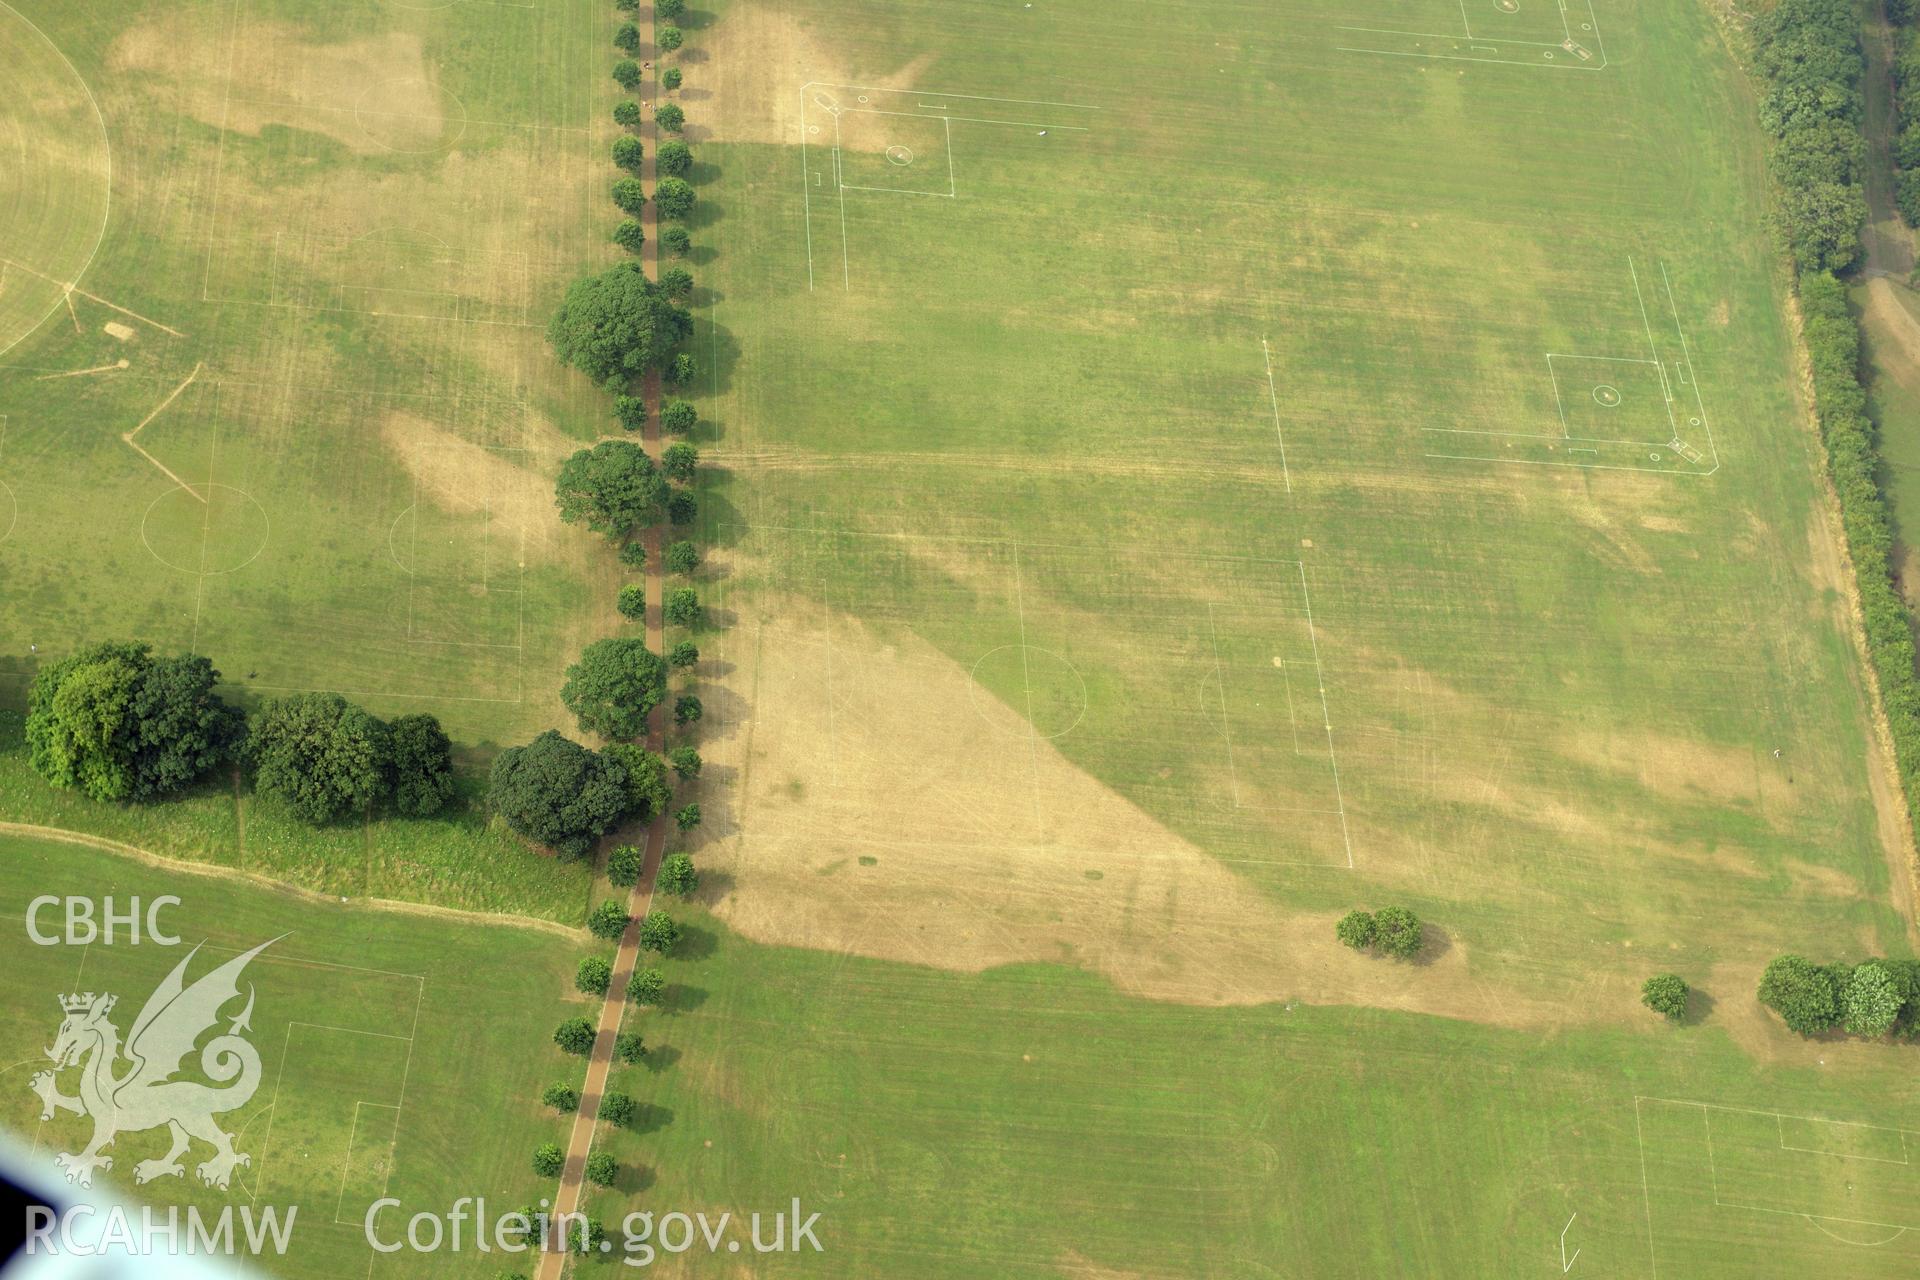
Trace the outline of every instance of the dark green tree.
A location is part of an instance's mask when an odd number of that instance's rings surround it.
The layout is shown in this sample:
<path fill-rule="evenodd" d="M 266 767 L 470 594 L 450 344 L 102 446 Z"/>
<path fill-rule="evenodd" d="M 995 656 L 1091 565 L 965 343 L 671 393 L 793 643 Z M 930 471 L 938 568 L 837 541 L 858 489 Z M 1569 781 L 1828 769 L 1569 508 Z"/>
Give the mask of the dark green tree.
<path fill-rule="evenodd" d="M 1676 974 L 1666 973 L 1652 976 L 1642 985 L 1642 1004 L 1672 1021 L 1679 1021 L 1684 1017 L 1689 995 L 1689 985 Z"/>
<path fill-rule="evenodd" d="M 646 607 L 645 588 L 640 584 L 629 584 L 622 587 L 619 593 L 616 606 L 619 613 L 630 619 L 638 620 L 644 617 Z"/>
<path fill-rule="evenodd" d="M 682 302 L 690 297 L 694 286 L 694 282 L 690 272 L 682 266 L 670 267 L 660 273 L 659 279 L 660 287 L 669 297 Z"/>
<path fill-rule="evenodd" d="M 1757 994 L 1760 1002 L 1780 1015 L 1790 1029 L 1805 1037 L 1830 1031 L 1840 1021 L 1841 1013 L 1838 984 L 1833 973 L 1796 955 L 1783 955 L 1770 962 L 1763 974 Z"/>
<path fill-rule="evenodd" d="M 636 173 L 641 169 L 644 159 L 644 147 L 639 139 L 630 135 L 623 135 L 616 138 L 612 145 L 612 157 L 615 164 L 620 168 Z"/>
<path fill-rule="evenodd" d="M 536 1148 L 532 1158 L 532 1167 L 537 1176 L 548 1178 L 558 1176 L 564 1167 L 565 1158 L 563 1150 L 557 1143 L 547 1142 Z"/>
<path fill-rule="evenodd" d="M 455 787 L 451 742 L 436 718 L 426 713 L 399 717 L 390 723 L 391 745 L 391 791 L 394 809 L 400 814 L 413 817 L 424 817 L 439 813 L 452 797 Z"/>
<path fill-rule="evenodd" d="M 626 431 L 639 431 L 644 429 L 648 413 L 647 403 L 643 397 L 623 393 L 615 395 L 613 400 L 614 416 Z"/>
<path fill-rule="evenodd" d="M 646 1054 L 644 1039 L 639 1031 L 624 1031 L 616 1037 L 615 1054 L 620 1061 L 630 1064 L 635 1064 L 642 1060 Z M 626 1124 L 626 1119 L 616 1119 L 607 1115 L 608 1119 L 617 1124 Z M 609 1101 L 616 1095 L 608 1094 Z M 603 1107 L 603 1117 L 606 1114 Z"/>
<path fill-rule="evenodd" d="M 607 876 L 611 884 L 621 887 L 630 887 L 637 882 L 643 868 L 644 852 L 639 846 L 623 845 L 614 849 L 608 856 Z"/>
<path fill-rule="evenodd" d="M 1413 912 L 1403 907 L 1385 907 L 1375 914 L 1376 931 L 1375 945 L 1385 954 L 1398 959 L 1408 959 L 1418 954 L 1422 946 L 1423 932 L 1421 923 Z"/>
<path fill-rule="evenodd" d="M 583 1016 L 575 1016 L 564 1021 L 557 1027 L 553 1037 L 554 1043 L 565 1052 L 576 1055 L 583 1055 L 591 1051 L 597 1034 L 593 1023 Z"/>
<path fill-rule="evenodd" d="M 684 725 L 699 721 L 703 714 L 703 707 L 697 695 L 685 694 L 676 699 L 674 707 L 675 724 Z"/>
<path fill-rule="evenodd" d="M 662 245 L 677 256 L 686 257 L 691 251 L 691 241 L 690 234 L 684 226 L 674 225 L 663 229 L 660 236 Z"/>
<path fill-rule="evenodd" d="M 699 657 L 698 646 L 690 640 L 680 640 L 671 647 L 668 657 L 669 666 L 676 668 L 687 668 L 697 664 Z"/>
<path fill-rule="evenodd" d="M 697 371 L 697 363 L 691 354 L 683 351 L 674 354 L 663 371 L 663 380 L 676 386 L 683 387 L 690 386 Z"/>
<path fill-rule="evenodd" d="M 657 880 L 658 888 L 674 897 L 687 898 L 697 890 L 699 878 L 691 857 L 684 853 L 676 853 L 666 857 L 661 864 Z"/>
<path fill-rule="evenodd" d="M 682 435 L 691 431 L 698 421 L 697 411 L 690 402 L 680 399 L 669 399 L 663 403 L 660 412 L 661 427 L 670 434 Z"/>
<path fill-rule="evenodd" d="M 656 157 L 657 172 L 662 176 L 685 177 L 692 167 L 693 157 L 689 146 L 681 139 L 668 139 L 660 144 Z"/>
<path fill-rule="evenodd" d="M 547 330 L 548 340 L 561 359 L 597 381 L 623 383 L 667 362 L 673 347 L 691 336 L 691 315 L 671 302 L 646 275 L 639 263 L 628 261 L 572 284 Z"/>
<path fill-rule="evenodd" d="M 644 735 L 647 714 L 664 698 L 666 683 L 666 663 L 648 648 L 644 639 L 615 637 L 595 641 L 583 651 L 580 660 L 568 668 L 560 696 L 564 704 L 574 713 L 582 729 L 612 739 L 631 739 Z"/>
<path fill-rule="evenodd" d="M 616 29 L 613 43 L 621 50 L 631 55 L 638 52 L 641 42 L 641 35 L 638 26 L 630 21 L 622 24 Z"/>
<path fill-rule="evenodd" d="M 1365 950 L 1374 944 L 1377 933 L 1377 926 L 1373 915 L 1365 911 L 1357 910 L 1348 913 L 1337 922 L 1335 932 L 1338 940 L 1348 946 L 1360 950 Z"/>
<path fill-rule="evenodd" d="M 605 754 L 619 763 L 627 774 L 630 812 L 646 820 L 664 811 L 671 798 L 671 787 L 667 779 L 665 762 L 657 755 L 636 743 L 615 743 L 608 747 Z"/>
<path fill-rule="evenodd" d="M 253 719 L 248 742 L 256 789 L 285 805 L 295 816 L 312 825 L 326 824 L 369 808 L 387 794 L 392 766 L 392 741 L 388 727 L 360 707 L 333 693 L 300 693 L 266 703 Z"/>
<path fill-rule="evenodd" d="M 672 52 L 680 48 L 684 41 L 684 34 L 678 27 L 670 25 L 656 26 L 655 35 L 655 43 L 664 52 Z"/>
<path fill-rule="evenodd" d="M 639 125 L 643 118 L 638 104 L 630 100 L 623 100 L 614 106 L 612 114 L 616 123 L 624 127 L 634 127 Z"/>
<path fill-rule="evenodd" d="M 610 984 L 612 971 L 610 963 L 602 957 L 593 956 L 582 959 L 576 971 L 576 988 L 585 994 L 605 995 Z"/>
<path fill-rule="evenodd" d="M 624 90 L 633 91 L 642 81 L 642 72 L 637 62 L 631 59 L 623 59 L 615 63 L 611 75 Z"/>
<path fill-rule="evenodd" d="M 612 1155 L 603 1151 L 590 1154 L 586 1160 L 584 1172 L 587 1180 L 598 1186 L 609 1187 L 613 1185 L 618 1175 L 618 1163 Z"/>
<path fill-rule="evenodd" d="M 609 1092 L 603 1096 L 599 1115 L 600 1119 L 617 1127 L 624 1127 L 631 1123 L 637 1109 L 634 1100 L 626 1094 L 617 1092 Z"/>
<path fill-rule="evenodd" d="M 490 776 L 489 803 L 513 831 L 570 857 L 580 857 L 592 847 L 593 841 L 625 817 L 630 802 L 626 772 L 619 764 L 551 730 L 524 746 L 506 749 L 496 757 Z"/>
<path fill-rule="evenodd" d="M 698 565 L 699 557 L 696 545 L 688 540 L 676 540 L 667 546 L 664 558 L 669 571 L 680 575 L 690 574 Z"/>
<path fill-rule="evenodd" d="M 645 544 L 635 540 L 622 546 L 619 554 L 619 558 L 622 564 L 632 568 L 644 569 L 647 562 L 647 556 Z"/>
<path fill-rule="evenodd" d="M 665 103 L 656 107 L 655 119 L 658 126 L 668 132 L 678 134 L 683 129 L 685 121 L 685 113 L 677 103 Z"/>
<path fill-rule="evenodd" d="M 665 218 L 685 220 L 692 211 L 696 198 L 693 187 L 683 178 L 669 176 L 661 178 L 656 185 L 653 198 L 660 215 Z M 656 119 L 665 114 L 667 107 L 657 113 Z"/>
<path fill-rule="evenodd" d="M 663 955 L 671 951 L 681 936 L 680 929 L 676 922 L 662 910 L 650 911 L 641 923 L 638 936 L 641 947 L 650 952 Z"/>
<path fill-rule="evenodd" d="M 670 66 L 663 69 L 661 76 L 663 88 L 669 91 L 678 90 L 681 86 L 683 77 L 680 68 L 675 66 Z"/>
<path fill-rule="evenodd" d="M 659 22 L 668 22 L 679 18 L 685 11 L 685 0 L 655 0 L 654 11 L 655 20 Z"/>
<path fill-rule="evenodd" d="M 588 915 L 588 928 L 591 933 L 605 940 L 617 940 L 623 935 L 631 920 L 625 909 L 622 901 L 617 899 L 605 900 Z"/>
<path fill-rule="evenodd" d="M 692 587 L 682 586 L 671 589 L 665 596 L 663 615 L 669 625 L 692 627 L 698 624 L 703 613 L 696 590 Z"/>
<path fill-rule="evenodd" d="M 700 825 L 702 816 L 699 804 L 696 802 L 687 804 L 675 812 L 674 819 L 677 828 L 683 833 L 688 832 Z"/>
<path fill-rule="evenodd" d="M 674 442 L 664 450 L 661 461 L 661 468 L 669 478 L 685 483 L 692 481 L 698 463 L 699 453 L 696 447 L 684 442 Z"/>
<path fill-rule="evenodd" d="M 609 189 L 609 195 L 615 205 L 630 216 L 638 218 L 642 212 L 647 201 L 644 185 L 637 177 L 628 176 L 615 179 Z"/>
<path fill-rule="evenodd" d="M 702 760 L 695 748 L 685 745 L 672 748 L 667 754 L 668 760 L 675 773 L 683 779 L 698 777 L 702 767 Z"/>
<path fill-rule="evenodd" d="M 664 976 L 658 968 L 649 967 L 638 970 L 631 979 L 628 990 L 628 999 L 634 1002 L 645 1005 L 658 1005 L 661 1001 L 665 987 Z"/>
<path fill-rule="evenodd" d="M 669 523 L 676 526 L 684 526 L 692 524 L 698 516 L 698 500 L 690 490 L 680 489 L 669 493 L 666 502 L 666 509 Z"/>
<path fill-rule="evenodd" d="M 620 247 L 631 253 L 639 254 L 644 247 L 645 236 L 642 224 L 634 217 L 623 218 L 616 226 L 612 234 L 612 240 Z"/>
<path fill-rule="evenodd" d="M 229 759 L 245 735 L 245 715 L 215 695 L 220 676 L 207 657 L 187 654 L 153 660 L 134 683 L 126 726 L 132 778 L 130 799 L 144 802 L 176 793 L 201 780 Z"/>
<path fill-rule="evenodd" d="M 667 486 L 652 460 L 638 444 L 623 440 L 604 440 L 588 449 L 578 450 L 562 464 L 556 488 L 556 502 L 563 522 L 584 523 L 593 531 L 622 538 L 636 528 L 657 523 L 668 495 Z"/>
<path fill-rule="evenodd" d="M 577 1110 L 580 1099 L 579 1091 L 572 1086 L 563 1082 L 556 1082 L 547 1086 L 542 1095 L 543 1103 L 563 1113 L 571 1113 Z"/>

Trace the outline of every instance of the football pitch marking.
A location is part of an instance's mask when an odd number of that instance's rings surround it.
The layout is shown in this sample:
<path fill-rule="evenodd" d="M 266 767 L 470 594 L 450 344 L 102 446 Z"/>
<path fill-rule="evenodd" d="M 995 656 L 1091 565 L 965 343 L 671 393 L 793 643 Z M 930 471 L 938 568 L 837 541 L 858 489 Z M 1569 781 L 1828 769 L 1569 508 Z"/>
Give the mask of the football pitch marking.
<path fill-rule="evenodd" d="M 1291 493 L 1290 471 L 1287 461 L 1281 419 L 1277 401 L 1277 394 L 1269 344 L 1267 338 L 1263 335 L 1261 342 L 1274 425 L 1283 469 L 1283 478 L 1286 492 Z"/>
<path fill-rule="evenodd" d="M 136 442 L 136 436 L 173 403 L 196 379 L 204 367 L 203 363 L 197 363 L 193 370 L 137 425 L 131 430 L 122 434 L 123 441 L 131 447 L 143 458 L 157 468 L 178 486 L 198 501 L 206 504 L 208 500 Z"/>
<path fill-rule="evenodd" d="M 0 506 L 5 508 L 5 523 L 0 528 L 0 543 L 4 543 L 13 531 L 18 521 L 19 509 L 17 497 L 4 479 L 0 477 Z M 0 415 L 0 465 L 4 465 L 6 437 L 8 420 L 7 415 Z"/>
<path fill-rule="evenodd" d="M 1656 337 L 1634 259 L 1628 256 L 1629 278 L 1647 347 L 1645 356 L 1548 351 L 1544 354 L 1560 432 L 1470 427 L 1423 427 L 1422 432 L 1467 441 L 1476 438 L 1522 442 L 1551 441 L 1544 448 L 1569 455 L 1567 460 L 1427 451 L 1427 458 L 1527 465 L 1652 472 L 1665 475 L 1710 476 L 1720 468 L 1717 446 L 1665 263 L 1660 264 L 1660 277 L 1679 357 L 1670 360 L 1674 345 L 1663 352 Z M 1570 417 L 1569 406 L 1590 416 L 1595 409 L 1612 412 L 1627 402 L 1619 386 L 1629 374 L 1639 377 L 1658 400 L 1657 422 L 1664 418 L 1663 440 L 1594 434 L 1584 418 Z M 1578 371 L 1586 363 L 1615 366 L 1619 371 L 1583 375 Z M 1601 461 L 1603 446 L 1613 461 Z"/>
<path fill-rule="evenodd" d="M 1777 1150 L 1873 1164 L 1909 1166 L 1907 1135 L 1920 1136 L 1920 1131 L 1762 1109 L 1635 1094 L 1635 1135 L 1640 1157 L 1648 1242 L 1652 1276 L 1658 1277 L 1656 1239 L 1646 1161 L 1647 1153 L 1641 1107 L 1646 1103 L 1699 1110 L 1702 1120 L 1701 1137 L 1708 1167 L 1711 1198 L 1715 1207 L 1792 1218 L 1801 1218 L 1837 1242 L 1860 1248 L 1874 1248 L 1889 1244 L 1910 1231 L 1920 1231 L 1920 1223 L 1901 1223 L 1757 1204 L 1721 1197 L 1721 1177 L 1714 1146 L 1712 1118 L 1715 1111 L 1739 1116 L 1771 1118 L 1775 1123 Z M 1790 1144 L 1787 1140 L 1785 1126 L 1790 1121 L 1808 1125 L 1823 1125 L 1872 1133 L 1895 1135 L 1902 1156 L 1898 1160 Z M 1833 1232 L 1824 1223 L 1868 1227 L 1891 1233 L 1877 1240 L 1857 1240 Z"/>
<path fill-rule="evenodd" d="M 1555 69 L 1598 71 L 1609 65 L 1591 0 L 1555 0 L 1563 34 L 1559 41 L 1510 39 L 1473 32 L 1464 0 L 1457 0 L 1462 29 L 1459 33 L 1422 31 L 1335 24 L 1334 29 L 1359 42 L 1356 46 L 1336 45 L 1338 51 L 1414 58 L 1481 62 Z M 1507 0 L 1495 6 L 1507 15 L 1519 13 L 1520 5 Z M 1413 48 L 1358 47 L 1410 42 Z"/>
<path fill-rule="evenodd" d="M 990 104 L 962 109 L 989 111 L 996 107 L 1041 107 L 1069 111 L 1098 111 L 1098 106 L 1047 100 L 1030 100 L 913 89 L 896 90 L 809 80 L 798 89 L 804 237 L 809 291 L 817 288 L 811 204 L 812 187 L 825 187 L 830 178 L 835 197 L 841 244 L 843 290 L 850 290 L 850 250 L 846 211 L 846 191 L 958 199 L 951 129 L 952 121 L 1066 132 L 1089 132 L 1091 127 L 1052 119 L 1016 119 L 957 113 L 952 102 Z M 853 183 L 846 180 L 840 120 L 847 114 L 900 117 L 942 122 L 949 181 L 949 192 Z M 909 146 L 890 143 L 881 154 L 891 167 L 908 169 L 917 162 Z M 831 124 L 832 133 L 825 160 L 817 164 L 809 150 L 809 138 L 822 139 L 822 124 Z M 875 95 L 885 95 L 895 110 L 873 105 Z M 843 103 L 838 94 L 852 96 L 852 105 Z M 1052 116 L 1050 112 L 1028 112 L 1023 114 Z M 897 159 L 895 152 L 906 152 L 907 159 Z"/>
<path fill-rule="evenodd" d="M 1566 1252 L 1566 1236 L 1577 1217 L 1577 1212 L 1569 1218 L 1559 1237 L 1559 1245 L 1562 1269 L 1563 1275 L 1569 1272 L 1579 1256 L 1580 1248 L 1576 1247 L 1573 1255 L 1570 1259 Z"/>

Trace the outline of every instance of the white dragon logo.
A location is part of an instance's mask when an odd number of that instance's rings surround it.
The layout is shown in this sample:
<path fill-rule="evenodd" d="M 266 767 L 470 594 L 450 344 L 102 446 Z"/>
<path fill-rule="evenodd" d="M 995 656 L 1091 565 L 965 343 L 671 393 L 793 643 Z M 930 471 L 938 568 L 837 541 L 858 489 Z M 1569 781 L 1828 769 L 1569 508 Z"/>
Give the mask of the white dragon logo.
<path fill-rule="evenodd" d="M 198 946 L 159 984 L 134 1021 L 124 1047 L 109 1016 L 118 997 L 90 992 L 60 997 L 65 1016 L 53 1045 L 44 1051 L 55 1066 L 34 1076 L 29 1085 L 42 1101 L 42 1121 L 62 1110 L 93 1117 L 96 1130 L 83 1152 L 58 1154 L 55 1161 L 70 1182 L 89 1187 L 94 1170 L 111 1170 L 114 1161 L 100 1152 L 120 1134 L 167 1125 L 172 1146 L 165 1156 L 136 1163 L 135 1182 L 184 1174 L 180 1159 L 195 1137 L 215 1147 L 213 1156 L 196 1167 L 203 1184 L 226 1189 L 236 1166 L 251 1164 L 250 1156 L 234 1151 L 233 1138 L 216 1124 L 213 1116 L 242 1107 L 254 1096 L 261 1078 L 261 1062 L 256 1048 L 238 1033 L 250 1029 L 255 994 L 249 984 L 245 1009 L 199 1051 L 200 1070 L 223 1088 L 174 1078 L 202 1034 L 218 1022 L 222 1008 L 239 996 L 238 978 L 249 962 L 276 939 L 245 952 L 187 986 L 183 978 Z M 56 1073 L 81 1065 L 77 1098 L 59 1092 Z M 130 1064 L 116 1075 L 122 1057 Z"/>

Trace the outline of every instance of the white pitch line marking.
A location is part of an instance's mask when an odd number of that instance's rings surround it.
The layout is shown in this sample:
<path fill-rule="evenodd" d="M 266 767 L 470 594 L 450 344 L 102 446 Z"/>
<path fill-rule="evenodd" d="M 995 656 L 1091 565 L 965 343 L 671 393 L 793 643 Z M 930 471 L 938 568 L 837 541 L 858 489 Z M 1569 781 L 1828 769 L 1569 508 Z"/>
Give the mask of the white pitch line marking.
<path fill-rule="evenodd" d="M 1291 494 L 1290 470 L 1287 463 L 1282 426 L 1277 403 L 1277 393 L 1267 338 L 1263 335 L 1261 342 L 1270 396 L 1270 401 L 1283 470 L 1286 491 Z"/>

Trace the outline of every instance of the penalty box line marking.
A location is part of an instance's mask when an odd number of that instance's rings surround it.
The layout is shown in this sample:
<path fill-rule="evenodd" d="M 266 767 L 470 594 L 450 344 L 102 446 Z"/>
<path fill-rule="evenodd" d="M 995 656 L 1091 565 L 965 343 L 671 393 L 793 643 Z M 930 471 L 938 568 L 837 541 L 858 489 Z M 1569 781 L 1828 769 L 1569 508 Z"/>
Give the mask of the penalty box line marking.
<path fill-rule="evenodd" d="M 122 440 L 143 458 L 157 468 L 178 486 L 196 500 L 210 506 L 210 497 L 202 495 L 137 442 L 136 437 L 143 430 L 173 403 L 196 379 L 204 367 L 204 363 L 197 363 L 187 377 L 178 385 L 133 429 L 122 434 Z M 209 496 L 213 481 L 209 478 Z"/>

